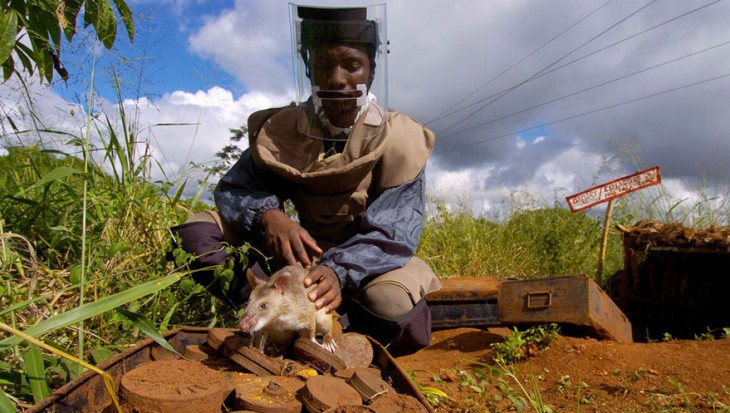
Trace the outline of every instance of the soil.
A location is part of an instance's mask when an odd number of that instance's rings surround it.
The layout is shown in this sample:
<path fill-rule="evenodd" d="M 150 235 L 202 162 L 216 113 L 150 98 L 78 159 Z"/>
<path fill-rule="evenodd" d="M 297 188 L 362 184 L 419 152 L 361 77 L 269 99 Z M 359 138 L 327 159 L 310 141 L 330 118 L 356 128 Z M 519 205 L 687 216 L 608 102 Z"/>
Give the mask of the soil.
<path fill-rule="evenodd" d="M 523 386 L 531 398 L 541 397 L 542 404 L 560 412 L 693 412 L 730 411 L 730 338 L 703 341 L 697 340 L 674 340 L 665 342 L 621 343 L 585 338 L 561 336 L 546 349 L 529 359 L 515 364 L 514 369 L 520 384 L 504 375 L 506 386 L 501 389 L 497 377 L 489 377 L 490 366 L 494 368 L 490 344 L 502 341 L 511 332 L 504 328 L 486 330 L 462 328 L 434 332 L 430 346 L 414 354 L 397 358 L 398 364 L 405 370 L 412 373 L 419 386 L 439 388 L 450 396 L 436 408 L 436 412 L 489 412 L 516 411 L 512 402 L 506 395 L 510 390 L 516 395 L 529 399 L 519 386 Z M 476 379 L 474 366 L 487 373 L 488 384 L 481 386 L 485 391 L 481 394 L 460 371 L 466 372 Z M 533 381 L 537 391 L 533 390 Z"/>
<path fill-rule="evenodd" d="M 635 243 L 644 247 L 649 246 L 684 247 L 699 248 L 713 248 L 723 250 L 730 251 L 730 226 L 722 226 L 712 225 L 701 228 L 693 228 L 687 227 L 679 223 L 666 223 L 650 220 L 642 220 L 629 227 L 618 226 L 621 231 L 635 239 Z"/>

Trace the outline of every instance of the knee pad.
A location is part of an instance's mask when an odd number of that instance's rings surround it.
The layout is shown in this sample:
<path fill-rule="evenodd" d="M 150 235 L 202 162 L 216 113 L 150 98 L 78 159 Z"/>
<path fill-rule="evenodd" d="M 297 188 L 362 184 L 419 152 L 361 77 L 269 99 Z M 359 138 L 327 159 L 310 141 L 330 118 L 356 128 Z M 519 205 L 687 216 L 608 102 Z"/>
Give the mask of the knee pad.
<path fill-rule="evenodd" d="M 376 280 L 364 288 L 362 292 L 358 297 L 359 301 L 373 313 L 388 319 L 397 319 L 408 313 L 415 305 L 417 301 L 407 287 L 398 281 L 390 280 L 378 281 Z"/>
<path fill-rule="evenodd" d="M 180 238 L 180 247 L 185 251 L 197 257 L 196 261 L 203 266 L 223 265 L 229 257 L 222 243 L 223 239 L 220 229 L 215 223 L 198 221 L 185 223 L 171 228 L 171 231 Z"/>

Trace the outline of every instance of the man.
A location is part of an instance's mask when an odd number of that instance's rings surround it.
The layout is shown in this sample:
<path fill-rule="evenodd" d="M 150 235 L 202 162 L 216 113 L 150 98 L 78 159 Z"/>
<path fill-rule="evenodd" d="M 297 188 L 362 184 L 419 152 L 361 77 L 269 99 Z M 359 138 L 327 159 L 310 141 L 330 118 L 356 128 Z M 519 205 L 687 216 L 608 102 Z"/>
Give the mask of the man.
<path fill-rule="evenodd" d="M 385 100 L 384 84 L 385 57 L 382 43 L 384 23 L 367 17 L 370 8 L 316 8 L 291 5 L 297 64 L 298 105 L 255 112 L 248 120 L 249 148 L 218 184 L 214 193 L 219 214 L 208 212 L 194 215 L 183 225 L 175 228 L 185 249 L 200 256 L 198 266 L 225 263 L 228 259 L 221 242 L 239 243 L 245 240 L 273 258 L 274 268 L 299 263 L 310 269 L 304 286 L 316 285 L 309 295 L 317 307 L 346 314 L 352 330 L 371 335 L 385 345 L 394 354 L 406 354 L 430 343 L 430 313 L 423 296 L 441 286 L 437 277 L 423 261 L 414 256 L 423 225 L 425 202 L 424 167 L 434 145 L 434 135 L 409 117 L 380 107 L 379 102 Z M 298 221 L 291 219 L 283 210 L 284 200 L 292 200 L 298 215 Z M 235 289 L 246 299 L 245 277 L 237 277 Z M 204 273 L 195 278 L 206 283 L 212 282 L 211 276 Z"/>

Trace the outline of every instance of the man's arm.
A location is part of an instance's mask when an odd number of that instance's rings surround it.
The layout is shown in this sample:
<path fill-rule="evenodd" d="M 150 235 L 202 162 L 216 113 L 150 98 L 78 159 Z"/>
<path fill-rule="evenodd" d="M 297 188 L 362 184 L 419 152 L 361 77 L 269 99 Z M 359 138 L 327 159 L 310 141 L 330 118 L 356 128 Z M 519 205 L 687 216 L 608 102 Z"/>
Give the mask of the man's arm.
<path fill-rule="evenodd" d="M 271 209 L 282 209 L 282 199 L 270 188 L 264 189 L 263 178 L 260 171 L 256 170 L 251 159 L 248 148 L 242 154 L 240 158 L 228 172 L 221 178 L 214 191 L 214 199 L 222 219 L 237 232 L 252 233 L 260 231 L 259 222 L 262 214 Z"/>
<path fill-rule="evenodd" d="M 402 267 L 412 258 L 418 245 L 424 221 L 425 203 L 425 171 L 421 172 L 415 180 L 384 191 L 368 208 L 362 222 L 360 232 L 341 245 L 333 248 L 323 254 L 320 264 L 333 270 L 339 279 L 342 290 L 352 292 L 358 290 L 365 279 Z"/>
<path fill-rule="evenodd" d="M 242 233 L 243 238 L 250 241 L 254 234 L 260 234 L 268 251 L 281 264 L 290 264 L 302 263 L 305 267 L 310 265 L 312 256 L 318 256 L 322 251 L 309 233 L 296 222 L 289 218 L 282 210 L 282 200 L 286 196 L 275 192 L 275 188 L 287 187 L 275 177 L 268 175 L 256 167 L 250 157 L 250 153 L 247 149 L 230 171 L 221 179 L 214 192 L 216 203 L 222 220 L 237 231 Z"/>

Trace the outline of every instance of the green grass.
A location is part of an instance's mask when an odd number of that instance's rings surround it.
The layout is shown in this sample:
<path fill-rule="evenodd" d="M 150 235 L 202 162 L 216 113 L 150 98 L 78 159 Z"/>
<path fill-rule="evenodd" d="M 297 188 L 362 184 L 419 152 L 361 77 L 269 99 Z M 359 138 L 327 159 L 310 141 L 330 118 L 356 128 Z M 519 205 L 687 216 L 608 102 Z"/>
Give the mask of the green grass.
<path fill-rule="evenodd" d="M 154 160 L 138 148 L 138 127 L 125 122 L 129 117 L 119 104 L 116 114 L 99 113 L 86 119 L 89 123 L 78 136 L 38 130 L 39 136 L 63 136 L 67 139 L 66 152 L 46 149 L 43 142 L 30 146 L 20 145 L 24 131 L 14 130 L 4 136 L 5 155 L 0 157 L 0 321 L 13 328 L 24 331 L 78 358 L 98 363 L 103 356 L 121 351 L 143 338 L 143 330 L 153 334 L 148 327 L 164 330 L 183 325 L 232 325 L 236 320 L 234 312 L 221 305 L 192 281 L 189 273 L 166 260 L 166 253 L 172 249 L 171 227 L 182 222 L 189 213 L 209 207 L 194 199 L 182 199 L 183 183 L 174 191 L 169 191 L 174 182 L 152 182 L 148 179 Z M 12 411 L 9 406 L 28 406 L 48 394 L 47 387 L 56 388 L 79 375 L 80 369 L 25 344 L 6 331 L 0 338 L 0 411 Z M 88 138 L 90 133 L 101 135 L 101 143 L 94 147 Z"/>
<path fill-rule="evenodd" d="M 435 215 L 430 217 L 424 230 L 417 254 L 424 259 L 444 278 L 471 276 L 490 276 L 527 279 L 566 275 L 585 274 L 594 277 L 599 252 L 602 222 L 584 213 L 573 214 L 565 208 L 556 207 L 528 210 L 515 210 L 506 219 L 501 221 L 475 216 L 465 208 L 450 212 L 443 204 L 437 206 Z M 613 232 L 609 238 L 604 274 L 611 274 L 622 267 L 622 253 L 619 235 Z"/>

